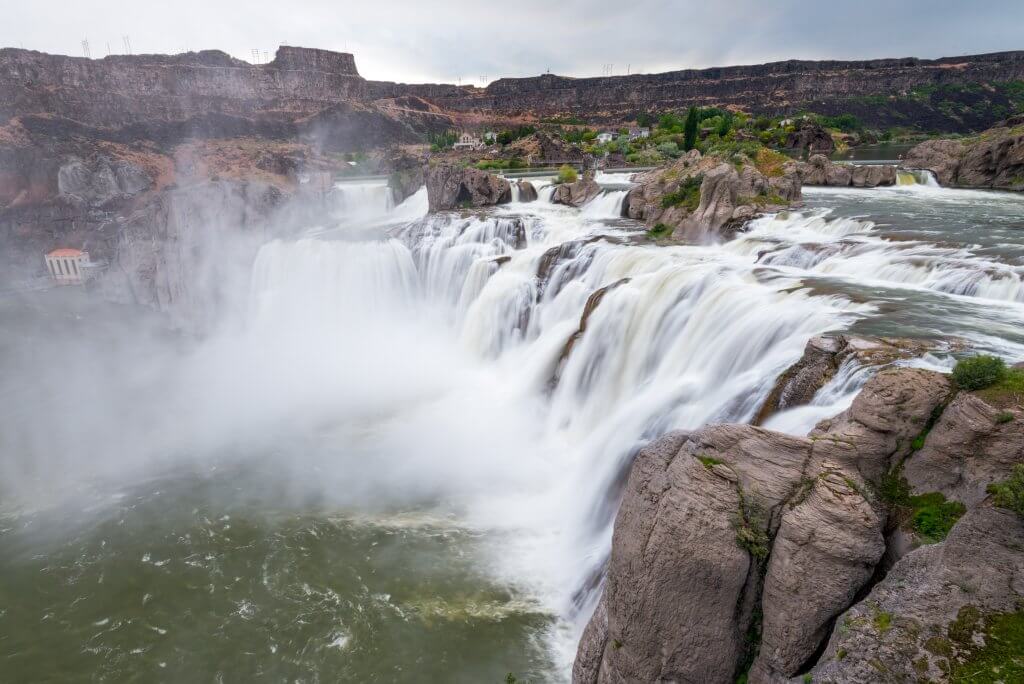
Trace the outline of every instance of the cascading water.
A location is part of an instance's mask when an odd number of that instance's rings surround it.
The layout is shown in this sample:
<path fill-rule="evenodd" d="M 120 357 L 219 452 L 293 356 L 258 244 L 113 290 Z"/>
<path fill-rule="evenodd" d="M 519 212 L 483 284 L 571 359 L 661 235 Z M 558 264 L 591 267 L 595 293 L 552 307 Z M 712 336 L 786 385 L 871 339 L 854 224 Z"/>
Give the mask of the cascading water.
<path fill-rule="evenodd" d="M 197 673 L 307 680 L 326 670 L 350 679 L 494 681 L 509 671 L 537 681 L 566 680 L 579 632 L 598 596 L 622 479 L 639 447 L 668 430 L 752 419 L 780 372 L 798 358 L 810 336 L 836 330 L 872 334 L 956 337 L 1011 359 L 1024 358 L 1024 307 L 1019 296 L 1024 255 L 1020 198 L 925 187 L 808 191 L 806 209 L 757 219 L 735 240 L 719 245 L 652 245 L 639 224 L 620 219 L 626 177 L 600 176 L 605 192 L 581 210 L 549 203 L 552 185 L 536 181 L 541 200 L 474 212 L 426 216 L 425 190 L 390 208 L 382 184 L 340 189 L 338 227 L 296 240 L 264 244 L 253 265 L 245 319 L 214 338 L 160 358 L 166 369 L 125 379 L 124 399 L 77 394 L 88 382 L 69 383 L 67 400 L 123 408 L 116 416 L 90 416 L 90 432 L 57 424 L 17 442 L 27 450 L 101 453 L 116 422 L 120 448 L 130 447 L 133 462 L 152 460 L 184 481 L 153 478 L 73 512 L 103 510 L 104 522 L 12 578 L 13 591 L 34 595 L 41 606 L 74 605 L 74 614 L 41 621 L 32 636 L 3 635 L 26 648 L 60 642 L 68 629 L 97 653 L 56 655 L 55 673 L 68 668 L 61 659 L 96 658 L 87 664 L 113 679 L 143 674 L 189 680 Z M 871 370 L 850 362 L 805 406 L 772 416 L 767 425 L 798 434 L 847 406 Z M 143 568 L 160 586 L 154 596 L 130 596 L 132 608 L 112 617 L 113 592 L 132 593 L 112 580 L 127 566 Z M 221 631 L 252 644 L 243 661 L 226 662 L 191 635 Z M 0 530 L 1 551 L 19 550 L 18 539 Z M 16 519 L 0 529 L 25 530 L 35 522 Z"/>

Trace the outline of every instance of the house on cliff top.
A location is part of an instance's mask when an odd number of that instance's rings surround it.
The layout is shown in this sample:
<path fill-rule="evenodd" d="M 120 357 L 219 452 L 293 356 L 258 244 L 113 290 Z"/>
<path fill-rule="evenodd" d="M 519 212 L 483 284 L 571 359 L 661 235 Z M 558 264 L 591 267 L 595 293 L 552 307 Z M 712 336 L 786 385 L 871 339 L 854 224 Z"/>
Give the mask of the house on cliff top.
<path fill-rule="evenodd" d="M 465 133 L 460 134 L 458 141 L 453 144 L 453 149 L 458 150 L 478 150 L 483 148 L 484 144 L 480 139 L 469 133 L 463 132 Z"/>

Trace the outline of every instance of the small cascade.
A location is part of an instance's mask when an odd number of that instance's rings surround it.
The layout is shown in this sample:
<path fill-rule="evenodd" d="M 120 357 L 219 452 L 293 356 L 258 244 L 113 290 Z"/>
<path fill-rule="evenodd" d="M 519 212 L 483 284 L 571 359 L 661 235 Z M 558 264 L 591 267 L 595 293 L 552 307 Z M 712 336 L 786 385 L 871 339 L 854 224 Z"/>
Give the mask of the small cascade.
<path fill-rule="evenodd" d="M 583 216 L 589 219 L 611 219 L 622 217 L 623 204 L 628 193 L 626 190 L 606 190 L 585 205 L 582 209 Z"/>
<path fill-rule="evenodd" d="M 335 206 L 335 214 L 343 225 L 351 225 L 364 224 L 377 221 L 387 216 L 394 208 L 393 192 L 385 180 L 339 182 L 335 184 L 331 195 Z"/>
<path fill-rule="evenodd" d="M 941 187 L 937 181 L 933 172 L 923 169 L 897 169 L 897 185 L 902 186 L 908 186 L 919 185 L 924 187 L 935 188 Z"/>

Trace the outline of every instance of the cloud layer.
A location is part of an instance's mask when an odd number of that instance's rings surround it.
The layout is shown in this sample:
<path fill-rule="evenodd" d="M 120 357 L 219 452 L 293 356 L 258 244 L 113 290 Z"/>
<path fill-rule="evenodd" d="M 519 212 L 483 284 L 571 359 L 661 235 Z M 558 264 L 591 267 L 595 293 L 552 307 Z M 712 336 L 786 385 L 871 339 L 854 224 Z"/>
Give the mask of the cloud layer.
<path fill-rule="evenodd" d="M 93 58 L 123 51 L 122 36 L 130 35 L 133 52 L 165 52 L 217 48 L 251 62 L 253 49 L 271 56 L 278 45 L 287 44 L 354 52 L 362 74 L 368 78 L 414 82 L 457 82 L 477 84 L 503 76 L 528 76 L 549 71 L 574 76 L 601 75 L 609 63 L 617 74 L 772 61 L 784 59 L 848 59 L 909 56 L 930 57 L 1023 49 L 1024 4 L 1018 0 L 994 0 L 981 4 L 945 0 L 863 1 L 855 3 L 733 0 L 729 3 L 683 0 L 589 1 L 577 0 L 486 3 L 451 0 L 435 3 L 389 0 L 299 0 L 290 4 L 276 0 L 179 0 L 174 3 L 146 3 L 135 0 L 99 0 L 90 4 L 72 0 L 41 0 L 29 3 L 4 0 L 0 44 L 63 54 L 82 55 L 81 41 L 88 38 Z"/>

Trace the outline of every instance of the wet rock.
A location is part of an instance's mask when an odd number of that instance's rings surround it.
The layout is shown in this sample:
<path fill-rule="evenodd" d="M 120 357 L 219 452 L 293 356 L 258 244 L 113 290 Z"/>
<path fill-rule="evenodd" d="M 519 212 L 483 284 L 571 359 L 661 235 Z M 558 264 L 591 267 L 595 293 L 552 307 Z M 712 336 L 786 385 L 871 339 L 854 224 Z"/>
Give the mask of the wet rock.
<path fill-rule="evenodd" d="M 473 168 L 464 168 L 453 165 L 442 164 L 429 169 L 426 176 L 429 210 L 434 212 L 464 207 L 479 207 L 507 203 L 511 201 L 511 187 L 508 181 L 485 171 Z"/>
<path fill-rule="evenodd" d="M 841 365 L 847 362 L 854 362 L 863 366 L 879 366 L 889 364 L 900 359 L 916 357 L 927 351 L 928 345 L 916 340 L 896 338 L 873 338 L 843 335 L 823 335 L 809 339 L 801 358 L 780 376 L 753 421 L 755 425 L 760 425 L 777 411 L 808 404 L 819 390 L 832 379 Z"/>
<path fill-rule="evenodd" d="M 985 498 L 988 485 L 1007 478 L 1015 464 L 1024 463 L 1024 409 L 1003 410 L 992 406 L 977 396 L 967 392 L 959 392 L 929 432 L 922 448 L 905 461 L 903 472 L 914 494 L 939 491 L 949 499 L 958 501 L 970 507 L 979 503 Z"/>
<path fill-rule="evenodd" d="M 424 167 L 420 164 L 413 164 L 402 168 L 396 169 L 389 174 L 388 185 L 392 192 L 394 204 L 399 204 L 419 190 L 425 184 L 425 176 Z"/>
<path fill-rule="evenodd" d="M 1024 517 L 985 505 L 969 510 L 942 543 L 924 546 L 903 557 L 867 597 L 838 618 L 824 653 L 809 675 L 816 682 L 868 683 L 882 681 L 949 681 L 949 666 L 985 642 L 986 616 L 1019 610 L 1024 597 Z"/>
<path fill-rule="evenodd" d="M 563 183 L 556 185 L 551 199 L 551 203 L 580 207 L 597 197 L 602 191 L 600 185 L 595 181 L 592 173 L 586 173 L 574 183 Z"/>
<path fill-rule="evenodd" d="M 561 372 L 575 345 L 586 331 L 590 317 L 607 294 L 620 286 L 628 283 L 631 279 L 627 277 L 619 280 L 611 284 L 598 289 L 592 293 L 586 302 L 580 320 L 578 328 L 568 338 L 558 358 L 553 376 L 549 384 L 553 387 L 557 385 Z"/>
<path fill-rule="evenodd" d="M 525 180 L 519 180 L 517 184 L 519 195 L 519 202 L 530 202 L 538 200 L 538 194 L 533 184 Z"/>

